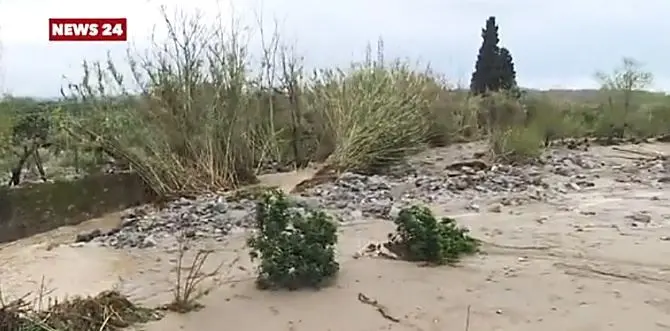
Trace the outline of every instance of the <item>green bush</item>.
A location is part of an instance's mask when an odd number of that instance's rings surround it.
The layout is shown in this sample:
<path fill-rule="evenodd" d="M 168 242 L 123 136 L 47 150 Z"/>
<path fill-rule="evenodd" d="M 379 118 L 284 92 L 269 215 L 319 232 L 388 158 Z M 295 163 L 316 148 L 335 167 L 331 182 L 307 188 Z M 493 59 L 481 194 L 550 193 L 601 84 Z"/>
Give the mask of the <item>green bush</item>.
<path fill-rule="evenodd" d="M 414 206 L 401 210 L 394 222 L 396 226 L 396 232 L 391 237 L 389 248 L 404 259 L 411 261 L 423 261 L 437 264 L 454 263 L 458 261 L 461 256 L 476 253 L 479 247 L 479 241 L 469 236 L 466 228 L 458 227 L 454 219 L 444 218 L 438 221 L 428 207 Z"/>
<path fill-rule="evenodd" d="M 274 288 L 286 288 L 292 290 L 304 287 L 320 287 L 328 280 L 332 279 L 339 270 L 339 265 L 335 258 L 335 245 L 337 241 L 336 226 L 324 212 L 315 210 L 309 211 L 306 216 L 296 210 L 291 209 L 289 201 L 281 191 L 274 189 L 265 193 L 257 207 L 256 216 L 256 226 L 258 231 L 248 241 L 252 260 L 260 259 L 258 270 L 257 284 L 261 289 Z"/>

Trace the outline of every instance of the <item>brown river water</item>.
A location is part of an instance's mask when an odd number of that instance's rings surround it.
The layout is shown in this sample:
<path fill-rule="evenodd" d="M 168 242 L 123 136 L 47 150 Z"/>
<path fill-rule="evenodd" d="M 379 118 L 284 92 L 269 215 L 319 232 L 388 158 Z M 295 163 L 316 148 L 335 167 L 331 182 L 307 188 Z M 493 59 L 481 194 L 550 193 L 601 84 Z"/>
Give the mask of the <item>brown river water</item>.
<path fill-rule="evenodd" d="M 670 244 L 666 238 L 670 238 L 670 191 L 640 185 L 618 183 L 603 176 L 596 187 L 569 197 L 570 208 L 541 202 L 533 203 L 500 213 L 453 211 L 448 215 L 457 214 L 458 220 L 471 228 L 474 235 L 486 241 L 485 254 L 467 259 L 458 267 L 421 267 L 408 263 L 355 255 L 369 243 L 383 241 L 393 225 L 388 222 L 368 221 L 342 226 L 338 250 L 342 270 L 335 286 L 319 291 L 267 292 L 254 289 L 253 267 L 244 248 L 244 234 L 235 235 L 226 243 L 201 244 L 217 249 L 205 269 L 226 265 L 222 272 L 203 285 L 211 290 L 201 301 L 205 309 L 184 315 L 170 314 L 160 321 L 139 327 L 148 331 L 291 330 L 311 331 L 436 330 L 487 330 L 544 331 L 651 330 L 670 330 Z M 155 305 L 169 303 L 172 294 L 176 253 L 157 249 L 117 250 L 89 245 L 72 245 L 72 238 L 82 230 L 116 226 L 120 220 L 117 213 L 73 227 L 66 227 L 0 246 L 0 284 L 4 297 L 14 297 L 39 290 L 42 279 L 50 296 L 92 295 L 115 287 L 140 303 Z M 263 182 L 288 189 L 310 175 L 306 172 L 264 176 Z M 625 216 L 642 209 L 654 217 L 647 226 L 631 227 Z M 376 308 L 359 300 L 359 293 L 379 302 L 388 319 Z M 450 209 L 444 206 L 432 206 L 439 212 Z"/>

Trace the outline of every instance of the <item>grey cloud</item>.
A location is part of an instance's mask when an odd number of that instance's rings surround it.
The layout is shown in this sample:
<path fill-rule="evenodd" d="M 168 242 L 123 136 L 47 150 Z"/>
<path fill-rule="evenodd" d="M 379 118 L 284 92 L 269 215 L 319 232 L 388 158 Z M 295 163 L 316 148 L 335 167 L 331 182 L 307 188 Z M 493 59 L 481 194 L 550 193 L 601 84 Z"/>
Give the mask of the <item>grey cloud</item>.
<path fill-rule="evenodd" d="M 299 51 L 312 66 L 343 65 L 354 59 L 361 59 L 367 41 L 375 42 L 378 35 L 384 38 L 387 57 L 407 57 L 431 63 L 432 67 L 455 80 L 468 81 L 480 41 L 480 30 L 487 16 L 496 15 L 499 21 L 502 43 L 510 49 L 517 65 L 518 79 L 523 86 L 543 88 L 554 87 L 571 88 L 591 87 L 593 71 L 614 67 L 623 56 L 632 56 L 643 62 L 657 77 L 657 86 L 670 91 L 670 63 L 665 55 L 670 53 L 670 22 L 663 17 L 670 11 L 670 2 L 659 0 L 592 0 L 588 1 L 566 0 L 537 1 L 525 0 L 506 1 L 494 0 L 365 0 L 342 0 L 335 2 L 323 2 L 299 0 L 267 0 L 247 6 L 262 8 L 268 26 L 272 17 L 277 17 L 282 25 L 282 35 L 290 40 L 296 40 Z M 122 60 L 125 50 L 124 45 L 44 44 L 6 44 L 3 62 L 6 87 L 17 94 L 48 96 L 57 95 L 63 74 L 73 77 L 79 76 L 81 59 L 104 59 L 107 49 L 111 49 L 115 58 Z M 247 15 L 247 24 L 254 19 Z"/>

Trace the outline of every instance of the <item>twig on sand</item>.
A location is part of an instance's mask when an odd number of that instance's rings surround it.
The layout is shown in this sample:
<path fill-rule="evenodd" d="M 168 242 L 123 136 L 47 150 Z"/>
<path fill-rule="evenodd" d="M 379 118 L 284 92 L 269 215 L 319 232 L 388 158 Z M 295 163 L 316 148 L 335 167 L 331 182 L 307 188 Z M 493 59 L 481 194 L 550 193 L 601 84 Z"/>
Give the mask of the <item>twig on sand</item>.
<path fill-rule="evenodd" d="M 471 313 L 470 315 L 471 305 L 468 305 L 467 308 L 466 316 L 465 327 L 465 331 L 469 331 L 470 323 L 470 319 Z"/>
<path fill-rule="evenodd" d="M 619 147 L 613 146 L 612 149 L 617 151 L 634 154 L 644 156 L 645 158 L 660 159 L 665 159 L 666 157 L 665 155 L 659 152 L 651 151 L 638 151 Z"/>
<path fill-rule="evenodd" d="M 393 316 L 388 313 L 388 309 L 384 306 L 378 303 L 378 301 L 370 298 L 365 295 L 366 294 L 360 293 L 358 295 L 358 300 L 363 303 L 375 307 L 378 312 L 386 319 L 393 322 L 398 323 L 400 322 L 400 319 Z"/>
<path fill-rule="evenodd" d="M 481 240 L 480 241 L 481 243 L 487 246 L 504 249 L 515 250 L 549 250 L 560 247 L 557 245 L 542 245 L 538 246 L 534 245 L 526 246 L 520 246 L 512 245 L 498 244 Z"/>

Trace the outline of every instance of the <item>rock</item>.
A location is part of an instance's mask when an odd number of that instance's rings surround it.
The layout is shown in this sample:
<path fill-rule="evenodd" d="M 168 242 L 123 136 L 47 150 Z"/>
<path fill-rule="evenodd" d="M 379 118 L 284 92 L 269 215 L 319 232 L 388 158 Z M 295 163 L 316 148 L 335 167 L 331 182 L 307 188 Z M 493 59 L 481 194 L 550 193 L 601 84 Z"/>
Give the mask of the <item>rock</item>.
<path fill-rule="evenodd" d="M 559 175 L 564 176 L 569 176 L 574 172 L 572 170 L 562 166 L 555 166 L 552 172 Z"/>
<path fill-rule="evenodd" d="M 488 207 L 488 209 L 489 212 L 497 213 L 501 213 L 502 211 L 502 205 L 500 204 L 494 204 Z"/>
<path fill-rule="evenodd" d="M 102 235 L 102 233 L 100 229 L 94 229 L 94 230 L 77 234 L 75 238 L 75 243 L 89 242 L 98 237 Z"/>
<path fill-rule="evenodd" d="M 544 224 L 549 218 L 547 216 L 543 216 L 538 218 L 535 220 L 538 224 Z"/>
<path fill-rule="evenodd" d="M 300 207 L 310 209 L 314 209 L 319 207 L 319 202 L 317 199 L 309 197 L 299 196 L 293 196 L 291 200 L 294 204 L 296 207 Z"/>
<path fill-rule="evenodd" d="M 652 167 L 651 166 L 649 170 L 655 172 L 661 172 L 665 171 L 665 167 L 664 167 L 663 163 L 656 163 Z"/>
<path fill-rule="evenodd" d="M 389 212 L 389 217 L 391 220 L 396 219 L 399 215 L 399 214 L 402 209 L 396 205 L 392 205 L 391 208 L 391 209 Z"/>
<path fill-rule="evenodd" d="M 578 187 L 583 188 L 588 188 L 595 187 L 595 183 L 594 183 L 590 181 L 580 180 L 582 181 L 578 181 L 575 183 Z"/>
<path fill-rule="evenodd" d="M 480 206 L 478 204 L 472 203 L 467 206 L 466 207 L 467 210 L 471 210 L 477 212 L 481 211 L 480 210 Z"/>
<path fill-rule="evenodd" d="M 572 182 L 567 184 L 566 185 L 566 186 L 574 190 L 579 191 L 581 190 L 581 187 L 577 184 Z"/>
<path fill-rule="evenodd" d="M 351 210 L 350 216 L 352 221 L 357 221 L 364 220 L 365 218 L 365 216 L 362 211 L 358 210 Z"/>
<path fill-rule="evenodd" d="M 129 227 L 134 225 L 139 219 L 134 216 L 134 214 L 130 214 L 132 215 L 127 218 L 123 218 L 121 226 L 124 227 Z"/>
<path fill-rule="evenodd" d="M 147 248 L 156 246 L 156 241 L 153 236 L 150 235 L 143 239 L 142 242 L 139 247 L 142 248 Z"/>
<path fill-rule="evenodd" d="M 651 215 L 645 212 L 638 212 L 625 217 L 639 223 L 650 223 L 652 219 Z"/>

